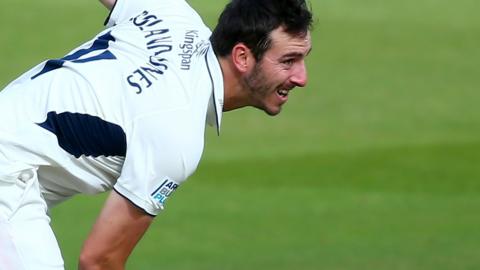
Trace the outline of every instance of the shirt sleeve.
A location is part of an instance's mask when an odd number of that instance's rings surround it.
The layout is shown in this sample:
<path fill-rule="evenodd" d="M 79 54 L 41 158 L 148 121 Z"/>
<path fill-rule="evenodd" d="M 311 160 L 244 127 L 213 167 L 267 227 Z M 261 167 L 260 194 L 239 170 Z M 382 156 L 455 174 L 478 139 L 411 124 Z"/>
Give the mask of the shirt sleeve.
<path fill-rule="evenodd" d="M 127 135 L 127 153 L 120 177 L 114 187 L 116 191 L 150 215 L 155 216 L 164 208 L 165 202 L 179 186 L 183 182 L 193 173 L 197 166 L 203 149 L 203 135 L 199 141 L 197 136 L 192 136 L 192 123 L 186 110 L 175 110 L 158 115 L 146 117 L 136 120 L 133 124 L 130 136 Z"/>

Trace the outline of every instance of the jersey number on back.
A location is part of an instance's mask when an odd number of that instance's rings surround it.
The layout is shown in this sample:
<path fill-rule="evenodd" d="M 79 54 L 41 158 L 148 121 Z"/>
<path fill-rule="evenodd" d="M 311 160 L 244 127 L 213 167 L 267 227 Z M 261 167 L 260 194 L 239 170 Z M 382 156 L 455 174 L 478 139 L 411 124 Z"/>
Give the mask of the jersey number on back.
<path fill-rule="evenodd" d="M 94 40 L 93 44 L 89 48 L 85 49 L 80 49 L 77 51 L 60 59 L 56 59 L 48 60 L 42 70 L 30 79 L 34 79 L 39 76 L 46 73 L 57 69 L 62 67 L 65 62 L 69 61 L 75 63 L 86 63 L 94 61 L 103 60 L 107 60 L 116 59 L 115 55 L 108 50 L 109 44 L 110 41 L 114 42 L 115 38 L 111 35 L 111 31 Z M 90 56 L 83 58 L 82 57 L 93 52 L 98 52 L 98 54 Z"/>

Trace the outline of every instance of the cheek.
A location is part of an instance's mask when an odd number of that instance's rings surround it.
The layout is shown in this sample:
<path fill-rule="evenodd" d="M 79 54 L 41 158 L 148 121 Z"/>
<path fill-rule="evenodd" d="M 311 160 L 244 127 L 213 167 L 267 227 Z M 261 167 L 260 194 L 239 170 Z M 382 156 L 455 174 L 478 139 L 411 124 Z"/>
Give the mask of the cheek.
<path fill-rule="evenodd" d="M 290 75 L 290 73 L 288 71 L 282 70 L 278 70 L 267 76 L 267 80 L 272 84 L 284 84 L 285 80 L 286 82 Z"/>
<path fill-rule="evenodd" d="M 286 76 L 287 73 L 288 75 L 288 71 L 281 67 L 277 65 L 263 71 L 265 76 L 269 81 L 276 81 Z"/>
<path fill-rule="evenodd" d="M 269 66 L 263 66 L 262 69 L 257 70 L 255 75 L 257 85 L 264 90 L 261 92 L 269 92 L 273 89 L 277 88 L 281 85 L 288 79 L 289 73 L 288 71 L 277 65 L 271 65 Z"/>

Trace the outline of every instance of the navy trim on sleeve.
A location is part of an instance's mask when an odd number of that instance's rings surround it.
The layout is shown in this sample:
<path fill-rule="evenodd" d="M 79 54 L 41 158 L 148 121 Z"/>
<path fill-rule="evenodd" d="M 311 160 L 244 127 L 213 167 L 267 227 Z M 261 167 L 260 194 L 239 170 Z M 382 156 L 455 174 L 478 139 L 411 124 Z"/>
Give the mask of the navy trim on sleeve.
<path fill-rule="evenodd" d="M 117 190 L 114 187 L 113 190 L 115 192 L 124 198 L 128 201 L 134 206 L 149 216 L 153 217 L 153 218 L 157 216 L 155 215 L 153 215 L 149 213 L 144 209 L 136 204 L 131 200 L 125 196 Z"/>

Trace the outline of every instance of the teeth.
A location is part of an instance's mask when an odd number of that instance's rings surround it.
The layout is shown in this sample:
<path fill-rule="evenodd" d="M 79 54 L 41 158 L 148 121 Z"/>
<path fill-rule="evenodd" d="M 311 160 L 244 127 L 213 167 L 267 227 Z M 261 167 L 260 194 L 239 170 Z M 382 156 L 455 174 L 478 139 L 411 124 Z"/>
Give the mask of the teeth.
<path fill-rule="evenodd" d="M 286 97 L 288 94 L 288 90 L 282 89 L 281 89 L 277 91 L 278 94 L 284 97 Z"/>

